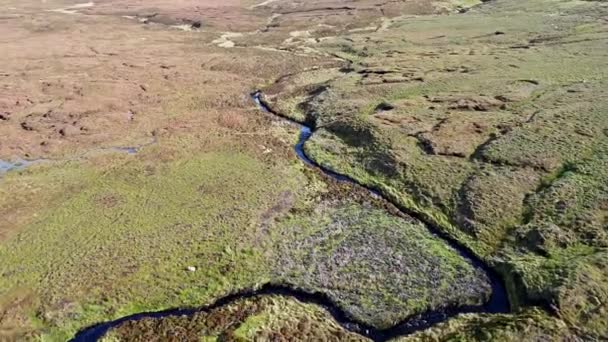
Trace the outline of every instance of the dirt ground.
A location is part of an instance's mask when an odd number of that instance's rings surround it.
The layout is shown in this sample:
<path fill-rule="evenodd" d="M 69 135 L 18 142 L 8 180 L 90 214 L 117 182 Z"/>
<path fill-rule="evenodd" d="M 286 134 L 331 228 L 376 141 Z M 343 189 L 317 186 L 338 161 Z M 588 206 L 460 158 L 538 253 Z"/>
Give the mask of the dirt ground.
<path fill-rule="evenodd" d="M 365 27 L 370 22 L 384 16 L 409 11 L 416 13 L 436 10 L 427 2 L 408 2 L 402 6 L 378 1 L 350 2 L 323 1 L 307 2 L 278 1 L 258 4 L 240 1 L 107 1 L 76 3 L 61 1 L 25 1 L 5 2 L 0 27 L 2 49 L 0 79 L 3 94 L 0 104 L 1 119 L 0 124 L 0 159 L 21 158 L 30 159 L 72 155 L 97 147 L 137 146 L 143 144 L 167 127 L 172 118 L 166 103 L 177 97 L 183 88 L 192 93 L 195 88 L 206 107 L 197 110 L 216 109 L 226 105 L 227 100 L 236 110 L 247 105 L 242 95 L 257 84 L 266 82 L 282 74 L 296 72 L 300 68 L 332 63 L 331 58 L 290 54 L 286 51 L 271 51 L 273 41 L 332 34 L 348 28 Z M 232 47 L 231 34 L 245 46 L 260 40 L 267 48 L 232 51 L 217 46 Z M 323 32 L 297 31 L 302 27 L 323 28 Z"/>

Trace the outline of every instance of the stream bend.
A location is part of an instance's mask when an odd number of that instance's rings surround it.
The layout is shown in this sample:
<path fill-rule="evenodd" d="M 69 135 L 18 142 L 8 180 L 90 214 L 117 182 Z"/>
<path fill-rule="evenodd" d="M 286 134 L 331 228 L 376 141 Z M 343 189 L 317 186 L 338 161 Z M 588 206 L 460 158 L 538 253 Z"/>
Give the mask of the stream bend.
<path fill-rule="evenodd" d="M 304 146 L 314 133 L 314 127 L 294 120 L 273 110 L 263 99 L 263 94 L 259 90 L 252 93 L 251 97 L 262 110 L 289 121 L 300 126 L 300 135 L 295 150 L 299 158 L 307 165 L 318 169 L 327 175 L 339 181 L 348 182 L 364 188 L 369 191 L 371 195 L 379 196 L 396 207 L 403 213 L 422 221 L 432 234 L 442 239 L 475 267 L 483 270 L 490 280 L 492 291 L 489 301 L 482 305 L 471 305 L 448 307 L 433 310 L 407 318 L 388 329 L 378 329 L 364 323 L 356 321 L 326 294 L 322 292 L 310 292 L 282 284 L 268 283 L 256 289 L 248 289 L 227 295 L 207 306 L 196 308 L 178 308 L 161 311 L 139 313 L 114 320 L 97 324 L 83 329 L 77 333 L 71 341 L 75 342 L 98 341 L 111 329 L 129 321 L 135 321 L 147 318 L 159 318 L 175 316 L 190 316 L 200 312 L 206 312 L 230 304 L 239 300 L 261 296 L 280 295 L 294 298 L 305 303 L 314 304 L 324 307 L 343 328 L 369 338 L 375 341 L 386 341 L 392 338 L 409 334 L 426 329 L 436 324 L 462 313 L 506 313 L 510 311 L 510 305 L 505 288 L 499 276 L 470 251 L 429 223 L 419 214 L 412 212 L 393 202 L 381 194 L 379 190 L 364 185 L 350 177 L 336 172 L 315 162 L 306 155 Z"/>
<path fill-rule="evenodd" d="M 314 123 L 310 124 L 297 121 L 273 110 L 268 103 L 264 101 L 263 94 L 260 90 L 256 90 L 251 95 L 256 104 L 264 111 L 272 114 L 290 122 L 300 126 L 300 135 L 297 143 L 295 146 L 295 151 L 298 156 L 305 164 L 318 169 L 325 174 L 339 181 L 348 182 L 365 189 L 372 194 L 381 198 L 394 206 L 401 212 L 422 222 L 433 235 L 439 237 L 451 247 L 459 253 L 461 257 L 471 262 L 473 266 L 482 270 L 487 276 L 490 281 L 492 289 L 492 293 L 488 302 L 481 306 L 466 306 L 451 315 L 460 313 L 471 312 L 500 313 L 509 313 L 511 308 L 506 289 L 502 281 L 497 272 L 493 270 L 471 251 L 453 238 L 442 231 L 431 223 L 421 215 L 408 209 L 384 196 L 379 189 L 363 184 L 353 178 L 335 171 L 325 166 L 318 164 L 307 155 L 304 148 L 305 143 L 311 138 L 315 131 Z M 431 311 L 422 315 L 435 316 Z M 450 318 L 446 316 L 443 320 Z M 405 322 L 398 324 L 402 326 Z"/>

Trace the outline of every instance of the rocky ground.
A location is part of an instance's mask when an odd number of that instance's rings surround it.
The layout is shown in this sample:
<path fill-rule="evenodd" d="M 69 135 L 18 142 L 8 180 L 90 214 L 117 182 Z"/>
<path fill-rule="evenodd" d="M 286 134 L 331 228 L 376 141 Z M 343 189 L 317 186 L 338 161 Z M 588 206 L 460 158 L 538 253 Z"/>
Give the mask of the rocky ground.
<path fill-rule="evenodd" d="M 426 225 L 358 187 L 334 181 L 298 161 L 293 150 L 298 128 L 257 109 L 248 94 L 260 88 L 271 107 L 281 114 L 315 126 L 316 132 L 304 148 L 313 160 L 378 190 L 398 206 L 450 236 L 496 271 L 507 286 L 512 314 L 465 314 L 398 340 L 595 340 L 608 339 L 607 312 L 608 167 L 607 70 L 608 8 L 605 2 L 568 0 L 416 1 L 345 0 L 205 1 L 10 1 L 0 4 L 0 216 L 0 340 L 67 340 L 84 327 L 141 312 L 208 305 L 229 294 L 271 283 L 325 295 L 354 320 L 384 329 L 410 316 L 438 308 L 484 303 L 490 295 L 489 276 L 428 230 Z M 242 299 L 190 316 L 125 322 L 108 333 L 105 340 L 364 340 L 338 323 L 324 307 L 275 294 Z"/>

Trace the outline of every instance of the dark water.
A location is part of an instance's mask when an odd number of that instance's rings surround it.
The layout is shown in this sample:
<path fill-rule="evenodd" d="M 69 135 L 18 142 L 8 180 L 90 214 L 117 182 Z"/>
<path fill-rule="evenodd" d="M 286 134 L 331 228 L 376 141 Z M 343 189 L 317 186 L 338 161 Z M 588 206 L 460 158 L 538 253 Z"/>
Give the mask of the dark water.
<path fill-rule="evenodd" d="M 300 134 L 298 142 L 295 146 L 296 153 L 301 160 L 308 165 L 319 169 L 327 175 L 339 181 L 343 181 L 351 183 L 366 189 L 375 195 L 380 197 L 392 204 L 405 214 L 413 217 L 424 223 L 432 234 L 442 239 L 459 253 L 462 257 L 466 259 L 474 266 L 484 271 L 489 279 L 492 286 L 492 294 L 490 300 L 482 307 L 468 307 L 467 311 L 460 312 L 474 312 L 505 313 L 510 311 L 510 306 L 507 293 L 502 281 L 498 275 L 470 251 L 461 245 L 455 240 L 430 223 L 420 215 L 405 208 L 382 195 L 379 189 L 372 188 L 346 175 L 341 174 L 315 162 L 309 158 L 305 151 L 304 145 L 312 136 L 314 132 L 311 127 L 289 118 L 288 120 L 300 126 Z M 275 112 L 262 98 L 263 94 L 259 91 L 255 91 L 251 95 L 254 100 L 262 110 L 267 112 L 284 118 L 284 116 Z"/>
<path fill-rule="evenodd" d="M 111 329 L 127 321 L 134 321 L 146 318 L 161 318 L 175 316 L 192 315 L 198 312 L 205 312 L 231 303 L 243 299 L 266 295 L 280 295 L 292 297 L 306 303 L 311 303 L 324 307 L 333 317 L 340 324 L 346 329 L 360 334 L 376 341 L 384 341 L 398 336 L 405 335 L 428 328 L 461 313 L 506 313 L 510 311 L 510 306 L 505 288 L 498 275 L 467 249 L 435 227 L 427 223 L 421 216 L 393 203 L 398 208 L 404 213 L 425 222 L 429 231 L 446 242 L 475 267 L 482 270 L 487 276 L 491 283 L 492 293 L 488 302 L 479 306 L 462 306 L 441 308 L 408 318 L 387 329 L 377 329 L 371 326 L 355 321 L 325 294 L 319 292 L 311 293 L 291 288 L 285 285 L 275 284 L 267 284 L 256 290 L 246 290 L 228 295 L 219 299 L 211 305 L 200 308 L 179 308 L 156 312 L 139 313 L 112 321 L 101 323 L 82 330 L 71 340 L 77 342 L 96 341 Z M 349 182 L 365 188 L 373 195 L 383 197 L 378 189 L 369 188 L 348 176 L 336 172 L 316 163 L 306 155 L 304 145 L 315 134 L 312 128 L 275 112 L 263 101 L 261 92 L 257 91 L 250 95 L 261 109 L 295 123 L 301 127 L 299 139 L 295 146 L 295 150 L 299 158 L 306 164 L 319 169 L 327 175 L 339 181 Z M 393 202 L 385 198 L 389 202 Z"/>
<path fill-rule="evenodd" d="M 101 323 L 80 331 L 71 341 L 75 342 L 96 341 L 100 339 L 112 328 L 129 321 L 135 321 L 147 318 L 157 319 L 170 317 L 183 316 L 190 316 L 200 312 L 207 312 L 214 309 L 219 308 L 237 301 L 260 296 L 273 295 L 279 295 L 294 298 L 304 303 L 315 304 L 328 310 L 334 319 L 347 329 L 353 331 L 377 341 L 384 341 L 395 336 L 393 329 L 379 330 L 367 325 L 354 322 L 349 318 L 348 314 L 336 305 L 326 294 L 318 292 L 312 293 L 296 290 L 284 285 L 271 284 L 267 284 L 256 290 L 246 290 L 232 294 L 219 299 L 211 305 L 200 308 L 185 308 L 171 309 L 163 311 L 140 313 L 125 317 L 112 321 Z"/>

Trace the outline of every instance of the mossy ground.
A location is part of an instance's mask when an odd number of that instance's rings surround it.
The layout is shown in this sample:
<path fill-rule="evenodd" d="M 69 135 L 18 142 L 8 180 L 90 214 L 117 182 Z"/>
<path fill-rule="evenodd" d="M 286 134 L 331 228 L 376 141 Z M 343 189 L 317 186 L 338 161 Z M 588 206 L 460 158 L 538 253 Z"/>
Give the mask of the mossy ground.
<path fill-rule="evenodd" d="M 3 241 L 0 255 L 4 261 L 0 268 L 7 328 L 15 336 L 41 335 L 52 340 L 67 339 L 82 327 L 134 313 L 183 306 L 198 306 L 231 292 L 269 282 L 283 283 L 310 291 L 327 293 L 355 319 L 380 327 L 387 327 L 408 316 L 446 305 L 483 303 L 489 291 L 484 275 L 417 222 L 395 217 L 369 203 L 331 200 L 325 183 L 313 173 L 306 175 L 297 167 L 287 163 L 269 164 L 237 150 L 216 150 L 189 155 L 185 150 L 172 150 L 189 139 L 182 138 L 177 142 L 166 142 L 146 148 L 138 155 L 105 154 L 92 158 L 91 162 L 45 165 L 7 176 L 3 181 L 4 187 L 24 186 L 34 194 L 39 191 L 52 194 L 56 187 L 71 193 L 55 194 L 56 202 L 45 202 L 49 207 Z M 165 161 L 158 163 L 157 155 L 167 156 Z M 343 196 L 354 190 L 341 189 Z M 301 269 L 307 262 L 311 269 Z M 378 283 L 368 283 L 371 276 Z"/>
<path fill-rule="evenodd" d="M 347 201 L 324 201 L 305 212 L 298 212 L 281 221 L 271 233 L 275 237 L 276 245 L 274 272 L 277 278 L 296 287 L 310 291 L 326 293 L 351 316 L 356 320 L 384 330 L 411 316 L 445 307 L 464 305 L 480 305 L 487 301 L 491 292 L 489 282 L 482 270 L 476 269 L 440 239 L 430 234 L 427 228 L 419 222 L 389 215 L 384 210 Z"/>
<path fill-rule="evenodd" d="M 606 273 L 605 265 L 597 262 L 605 252 L 607 231 L 605 162 L 608 102 L 604 90 L 608 79 L 605 42 L 608 38 L 602 18 L 608 9 L 603 2 L 537 0 L 533 1 L 494 1 L 472 9 L 465 14 L 442 17 L 393 19 L 376 33 L 356 33 L 323 41 L 314 47 L 343 58 L 347 66 L 340 69 L 342 75 L 320 83 L 308 84 L 281 92 L 270 87 L 277 108 L 292 108 L 284 113 L 315 119 L 318 130 L 306 147 L 307 153 L 317 162 L 379 189 L 390 198 L 425 217 L 496 267 L 506 280 L 515 309 L 537 304 L 555 308 L 571 330 L 582 336 L 605 337 L 608 332 L 600 322 L 606 309 L 605 298 L 606 285 L 600 275 Z M 587 278 L 582 282 L 581 265 L 586 265 Z M 305 99 L 299 103 L 290 102 L 291 98 Z"/>
<path fill-rule="evenodd" d="M 271 104 L 284 114 L 317 124 L 318 129 L 305 150 L 318 162 L 381 190 L 389 199 L 422 215 L 496 268 L 506 280 L 515 310 L 534 304 L 554 307 L 556 316 L 531 308 L 508 316 L 467 315 L 413 336 L 422 339 L 538 339 L 574 335 L 589 339 L 606 339 L 607 205 L 606 148 L 606 4 L 599 1 L 546 0 L 498 0 L 473 8 L 465 14 L 437 15 L 475 4 L 471 1 L 382 3 L 382 10 L 353 9 L 310 18 L 308 3 L 288 14 L 280 3 L 255 10 L 243 31 L 268 19 L 267 27 L 234 38 L 237 49 L 221 49 L 212 42 L 222 32 L 212 29 L 195 32 L 170 31 L 161 23 L 144 25 L 119 19 L 111 9 L 98 9 L 104 16 L 68 15 L 45 11 L 60 3 L 10 2 L 16 12 L 0 24 L 5 35 L 2 80 L 8 99 L 0 101 L 1 157 L 45 157 L 53 160 L 4 175 L 0 182 L 0 339 L 65 340 L 85 326 L 139 312 L 207 304 L 230 292 L 274 281 L 328 294 L 353 317 L 383 328 L 410 314 L 449 304 L 477 303 L 488 295 L 485 277 L 413 219 L 392 216 L 352 188 L 335 197 L 333 183 L 307 171 L 293 156 L 296 131 L 257 112 L 247 94 L 257 86 L 268 86 Z M 173 335 L 191 339 L 359 339 L 341 328 L 321 309 L 279 296 L 245 300 L 200 316 L 131 322 L 114 330 L 107 339 L 161 338 Z M 140 145 L 154 137 L 155 142 L 131 156 L 95 148 Z M 392 17 L 398 13 L 432 14 L 419 17 Z"/>
<path fill-rule="evenodd" d="M 105 342 L 118 341 L 254 341 L 294 341 L 298 340 L 339 341 L 368 341 L 368 340 L 346 330 L 332 321 L 329 313 L 312 304 L 305 304 L 293 299 L 279 296 L 264 296 L 244 300 L 240 300 L 209 312 L 202 312 L 190 317 L 174 317 L 161 320 L 147 319 L 123 324 L 112 331 L 109 335 L 104 338 Z"/>
<path fill-rule="evenodd" d="M 193 306 L 208 302 L 215 297 L 240 288 L 249 287 L 268 279 L 268 269 L 261 260 L 260 250 L 248 242 L 255 237 L 256 227 L 253 223 L 261 213 L 259 208 L 270 207 L 281 191 L 298 189 L 297 174 L 271 167 L 249 156 L 233 152 L 213 152 L 161 164 L 142 157 L 124 164 L 119 168 L 103 170 L 71 169 L 57 177 L 77 177 L 83 185 L 64 202 L 41 214 L 15 236 L 4 241 L 0 253 L 2 260 L 2 286 L 4 297 L 15 291 L 30 290 L 37 303 L 30 309 L 41 327 L 55 327 L 47 332 L 58 339 L 67 338 L 78 328 L 130 313 L 184 305 Z M 189 265 L 197 268 L 196 272 L 188 272 Z"/>
<path fill-rule="evenodd" d="M 549 316 L 543 311 L 532 309 L 513 315 L 463 315 L 459 317 L 425 331 L 401 338 L 397 338 L 391 341 L 400 342 L 429 341 L 510 341 L 514 342 L 523 340 L 548 341 L 565 341 L 575 337 L 566 324 Z"/>

